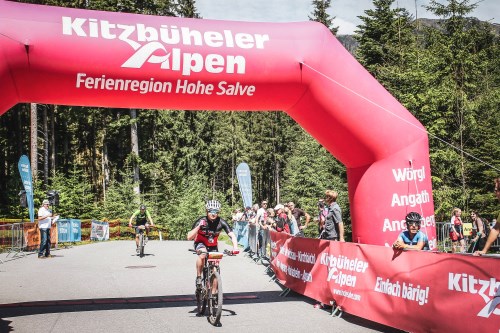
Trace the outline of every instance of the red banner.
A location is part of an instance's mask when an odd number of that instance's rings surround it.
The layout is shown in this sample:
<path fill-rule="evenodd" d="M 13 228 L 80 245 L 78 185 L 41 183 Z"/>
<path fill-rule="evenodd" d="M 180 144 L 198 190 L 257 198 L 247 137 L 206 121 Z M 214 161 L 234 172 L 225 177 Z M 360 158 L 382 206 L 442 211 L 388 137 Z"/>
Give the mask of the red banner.
<path fill-rule="evenodd" d="M 422 251 L 397 252 L 388 247 L 361 244 L 334 242 L 315 239 L 295 238 L 282 233 L 271 232 L 272 266 L 280 283 L 297 292 L 326 304 L 334 301 L 344 311 L 386 325 L 413 332 L 472 332 L 480 328 L 481 332 L 499 333 L 500 321 L 500 263 L 496 258 L 475 257 L 464 255 Z"/>
<path fill-rule="evenodd" d="M 23 223 L 23 231 L 25 240 L 25 244 L 28 249 L 33 249 L 40 246 L 40 232 L 37 223 Z M 51 233 L 50 237 L 52 246 L 56 246 L 58 242 L 57 235 L 57 224 L 52 224 L 51 229 Z"/>

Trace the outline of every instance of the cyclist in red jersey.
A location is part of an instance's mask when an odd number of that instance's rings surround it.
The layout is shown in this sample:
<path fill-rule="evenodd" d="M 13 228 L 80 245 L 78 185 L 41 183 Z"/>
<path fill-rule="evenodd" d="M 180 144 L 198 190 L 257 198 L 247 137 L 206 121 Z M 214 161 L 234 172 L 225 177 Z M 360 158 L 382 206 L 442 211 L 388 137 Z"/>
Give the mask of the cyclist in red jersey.
<path fill-rule="evenodd" d="M 196 270 L 197 274 L 196 283 L 197 287 L 201 287 L 201 276 L 205 257 L 207 252 L 218 252 L 218 236 L 223 229 L 231 239 L 233 244 L 233 254 L 239 253 L 236 236 L 227 222 L 223 219 L 219 217 L 219 213 L 221 206 L 220 202 L 216 200 L 209 200 L 206 204 L 206 216 L 200 217 L 193 225 L 192 230 L 188 232 L 187 237 L 188 240 L 194 240 L 194 248 L 198 253 L 198 257 L 196 263 Z"/>

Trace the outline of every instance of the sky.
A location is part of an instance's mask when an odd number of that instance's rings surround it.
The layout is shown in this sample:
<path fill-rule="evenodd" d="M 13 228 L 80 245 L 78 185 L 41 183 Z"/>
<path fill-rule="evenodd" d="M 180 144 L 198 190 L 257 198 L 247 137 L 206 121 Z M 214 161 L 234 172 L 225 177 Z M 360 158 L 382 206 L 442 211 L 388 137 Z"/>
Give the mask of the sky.
<path fill-rule="evenodd" d="M 308 17 L 313 11 L 312 0 L 196 0 L 196 6 L 200 15 L 205 19 L 259 22 L 292 22 L 309 21 Z M 334 19 L 334 25 L 339 27 L 338 34 L 353 34 L 361 22 L 357 16 L 365 16 L 365 10 L 374 8 L 372 0 L 332 0 L 328 12 Z M 481 1 L 476 9 L 470 15 L 492 23 L 499 23 L 500 9 L 500 0 L 471 0 L 470 3 Z M 393 3 L 407 9 L 414 17 L 423 18 L 436 18 L 430 13 L 422 6 L 429 5 L 429 0 L 397 0 Z M 446 0 L 439 0 L 440 3 L 446 3 Z"/>

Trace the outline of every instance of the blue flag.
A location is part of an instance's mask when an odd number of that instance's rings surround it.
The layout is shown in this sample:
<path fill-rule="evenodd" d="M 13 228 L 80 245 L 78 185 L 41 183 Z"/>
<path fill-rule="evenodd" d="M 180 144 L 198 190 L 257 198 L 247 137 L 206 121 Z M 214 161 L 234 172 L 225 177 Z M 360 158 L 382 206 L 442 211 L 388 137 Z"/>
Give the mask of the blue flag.
<path fill-rule="evenodd" d="M 251 177 L 250 170 L 248 164 L 244 163 L 240 163 L 236 170 L 239 187 L 243 202 L 244 207 L 252 207 L 252 190 Z"/>
<path fill-rule="evenodd" d="M 26 155 L 22 155 L 18 163 L 18 168 L 26 194 L 26 196 L 29 212 L 30 222 L 34 222 L 34 211 L 33 190 L 32 177 L 30 161 Z"/>

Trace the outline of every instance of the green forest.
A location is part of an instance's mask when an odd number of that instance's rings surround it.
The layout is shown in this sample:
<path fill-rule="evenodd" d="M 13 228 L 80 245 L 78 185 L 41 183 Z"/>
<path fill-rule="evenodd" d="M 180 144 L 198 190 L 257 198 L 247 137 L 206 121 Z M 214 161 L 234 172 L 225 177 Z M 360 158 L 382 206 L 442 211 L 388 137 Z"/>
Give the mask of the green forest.
<path fill-rule="evenodd" d="M 140 203 L 146 203 L 156 224 L 166 227 L 169 239 L 184 239 L 194 220 L 204 212 L 204 199 L 215 198 L 223 203 L 222 215 L 230 220 L 232 210 L 242 206 L 235 170 L 240 162 L 248 163 L 252 172 L 253 202 L 269 199 L 270 205 L 291 200 L 314 217 L 317 202 L 327 188 L 339 191 L 339 202 L 349 231 L 350 218 L 345 167 L 339 162 L 284 112 L 277 110 L 267 112 L 163 110 L 98 108 L 35 104 L 18 104 L 0 117 L 0 218 L 28 218 L 27 209 L 19 206 L 19 195 L 22 185 L 18 170 L 20 155 L 30 156 L 35 174 L 35 207 L 39 207 L 48 190 L 57 190 L 61 198 L 56 213 L 69 218 L 127 221 Z M 363 66 L 426 127 L 429 137 L 432 181 L 436 221 L 448 221 L 453 207 L 460 207 L 465 213 L 474 209 L 490 220 L 500 212 L 493 191 L 493 178 L 500 176 L 499 152 L 500 106 L 500 54 L 498 25 L 476 19 L 473 12 L 482 3 L 465 0 L 431 1 L 424 10 L 438 17 L 434 20 L 417 19 L 405 9 L 397 8 L 394 0 L 373 0 L 373 9 L 365 10 L 354 36 L 336 36 Z M 40 0 L 23 2 L 98 10 L 196 18 L 203 19 L 196 9 L 196 1 L 180 0 Z M 338 34 L 330 12 L 335 12 L 335 0 L 314 0 L 309 19 L 325 24 L 333 34 Z M 318 228 L 311 225 L 305 233 L 312 237 Z"/>

